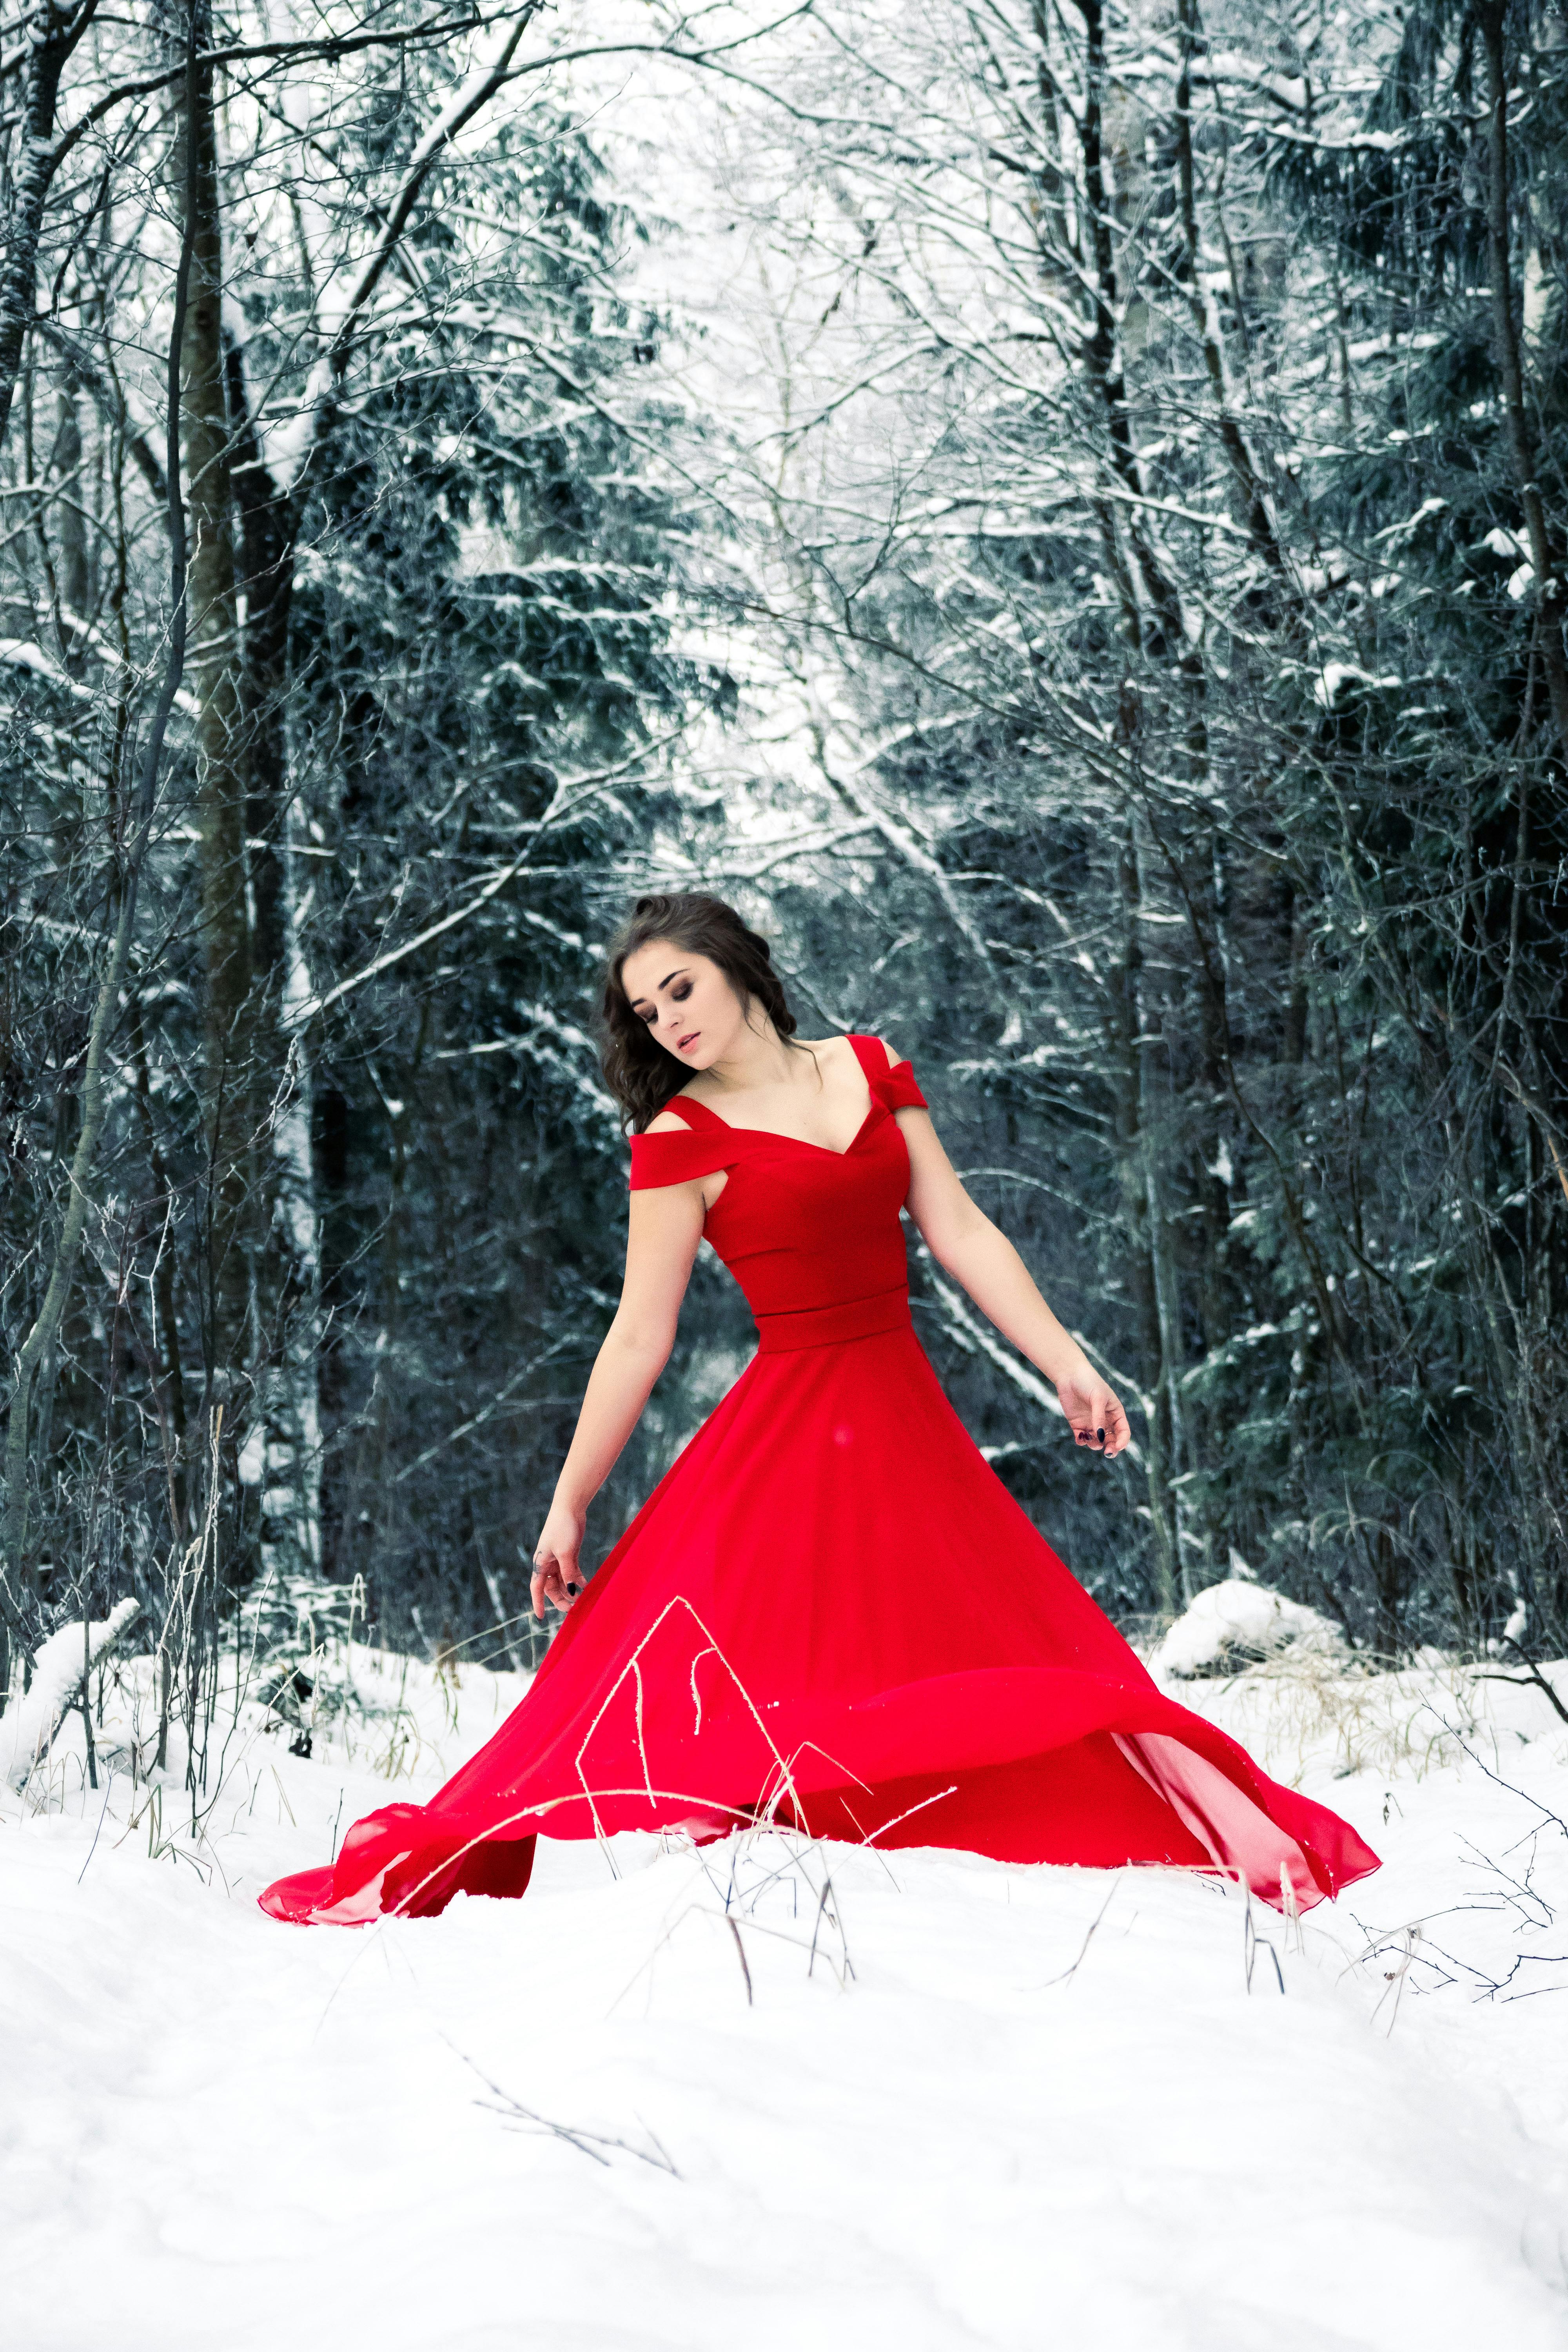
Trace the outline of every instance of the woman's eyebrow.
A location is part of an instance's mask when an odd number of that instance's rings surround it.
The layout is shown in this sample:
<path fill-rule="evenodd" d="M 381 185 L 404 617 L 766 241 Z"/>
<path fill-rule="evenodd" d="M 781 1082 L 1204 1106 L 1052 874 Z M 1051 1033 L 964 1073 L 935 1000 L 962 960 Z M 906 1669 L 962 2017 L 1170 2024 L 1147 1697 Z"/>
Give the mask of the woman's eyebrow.
<path fill-rule="evenodd" d="M 657 985 L 660 988 L 667 987 L 674 978 L 679 976 L 684 971 L 685 967 L 677 967 L 668 974 L 664 977 Z"/>

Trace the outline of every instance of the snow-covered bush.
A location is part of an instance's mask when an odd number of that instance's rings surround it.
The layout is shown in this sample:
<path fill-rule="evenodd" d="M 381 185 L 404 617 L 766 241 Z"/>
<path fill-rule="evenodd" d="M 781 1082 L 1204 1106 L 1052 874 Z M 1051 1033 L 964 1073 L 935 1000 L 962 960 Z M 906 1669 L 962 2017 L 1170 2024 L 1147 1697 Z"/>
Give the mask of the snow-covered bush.
<path fill-rule="evenodd" d="M 25 1694 L 17 1694 L 0 1718 L 0 1773 L 10 1787 L 20 1790 L 48 1748 L 86 1675 L 107 1654 L 139 1612 L 140 1603 L 132 1597 L 119 1601 L 107 1619 L 85 1626 L 79 1622 L 59 1628 L 37 1647 L 31 1681 Z"/>
<path fill-rule="evenodd" d="M 243 1648 L 250 1662 L 250 1694 L 296 1734 L 295 1753 L 310 1754 L 311 1731 L 321 1721 L 356 1705 L 351 1657 L 356 1624 L 363 1630 L 367 1601 L 363 1579 L 338 1584 L 312 1576 L 273 1576 L 242 1603 Z"/>
<path fill-rule="evenodd" d="M 1252 1581 L 1232 1577 L 1201 1591 L 1162 1639 L 1150 1661 L 1153 1672 L 1181 1677 L 1231 1673 L 1289 1650 L 1309 1652 L 1323 1657 L 1342 1658 L 1348 1654 L 1342 1629 L 1318 1612 Z"/>

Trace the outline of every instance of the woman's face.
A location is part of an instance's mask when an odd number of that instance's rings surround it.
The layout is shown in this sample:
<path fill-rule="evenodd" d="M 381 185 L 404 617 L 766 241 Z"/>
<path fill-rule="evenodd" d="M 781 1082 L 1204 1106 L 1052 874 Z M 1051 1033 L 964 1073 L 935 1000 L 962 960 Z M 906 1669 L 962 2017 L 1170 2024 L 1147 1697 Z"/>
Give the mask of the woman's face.
<path fill-rule="evenodd" d="M 621 982 L 635 1015 L 644 1021 L 658 1044 L 691 1073 L 706 1070 L 732 1052 L 746 1030 L 745 1008 L 727 976 L 713 961 L 666 940 L 653 940 L 632 953 L 622 965 Z"/>

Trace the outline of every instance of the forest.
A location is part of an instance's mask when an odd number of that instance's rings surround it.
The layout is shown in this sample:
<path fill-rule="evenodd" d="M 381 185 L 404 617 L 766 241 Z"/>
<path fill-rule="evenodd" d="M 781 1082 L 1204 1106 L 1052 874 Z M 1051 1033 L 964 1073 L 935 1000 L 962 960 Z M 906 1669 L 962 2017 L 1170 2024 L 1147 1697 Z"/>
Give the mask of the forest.
<path fill-rule="evenodd" d="M 1135 1446 L 1115 1465 L 1076 1455 L 1047 1389 L 910 1239 L 917 1329 L 995 1471 L 1119 1624 L 1158 1623 L 1222 1577 L 1251 1577 L 1334 1618 L 1369 1657 L 1550 1658 L 1568 1643 L 1568 21 L 1557 0 L 782 0 L 779 6 L 297 0 L 21 0 L 0 47 L 0 1303 L 5 1364 L 0 1690 L 24 1685 L 41 1641 L 129 1601 L 196 1771 L 225 1654 L 303 1654 L 326 1629 L 525 1667 L 548 1638 L 528 1613 L 527 1559 L 620 1278 L 627 1143 L 597 1065 L 601 944 L 642 889 L 716 889 L 767 932 L 807 1036 L 867 1030 L 912 1056 L 955 1164 L 1127 1402 Z M 672 1363 L 596 1511 L 596 1557 L 747 1358 L 751 1322 L 722 1270 L 700 1264 Z M 933 1529 L 928 1605 L 953 1608 Z"/>

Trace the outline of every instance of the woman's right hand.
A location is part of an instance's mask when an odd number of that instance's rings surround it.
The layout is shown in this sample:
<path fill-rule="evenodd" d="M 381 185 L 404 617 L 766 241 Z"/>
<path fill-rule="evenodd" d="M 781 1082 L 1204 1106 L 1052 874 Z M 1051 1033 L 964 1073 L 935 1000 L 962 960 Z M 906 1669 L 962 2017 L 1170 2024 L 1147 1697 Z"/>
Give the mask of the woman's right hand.
<path fill-rule="evenodd" d="M 584 1514 L 571 1510 L 557 1499 L 553 1502 L 534 1549 L 531 1592 L 533 1613 L 542 1621 L 547 1604 L 564 1614 L 584 1589 L 578 1563 L 584 1528 Z"/>

